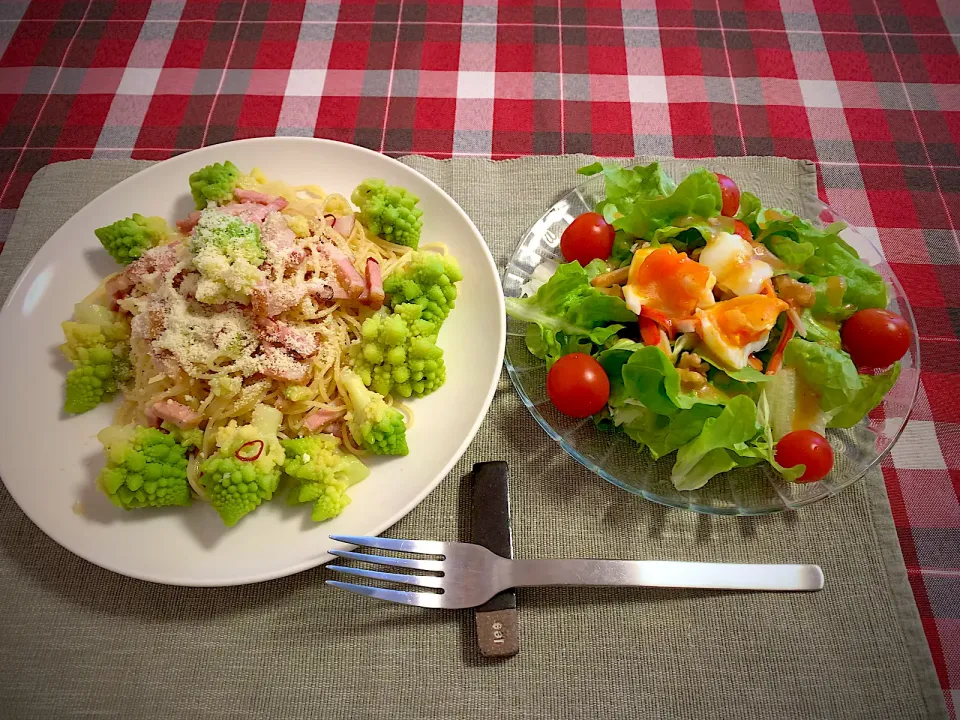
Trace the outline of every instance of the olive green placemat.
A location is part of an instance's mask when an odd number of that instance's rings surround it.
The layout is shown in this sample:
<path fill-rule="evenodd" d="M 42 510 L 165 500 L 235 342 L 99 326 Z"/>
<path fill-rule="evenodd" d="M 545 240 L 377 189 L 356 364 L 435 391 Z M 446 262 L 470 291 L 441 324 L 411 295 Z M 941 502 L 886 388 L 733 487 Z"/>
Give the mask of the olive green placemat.
<path fill-rule="evenodd" d="M 881 477 L 877 473 L 833 499 L 795 513 L 759 518 L 708 517 L 660 507 L 614 488 L 566 457 L 529 416 L 503 375 L 492 409 L 470 449 L 445 482 L 389 534 L 447 540 L 466 537 L 463 479 L 476 460 L 505 459 L 511 464 L 516 551 L 519 556 L 639 558 L 820 563 L 827 587 L 816 594 L 766 594 L 624 589 L 553 589 L 521 591 L 521 655 L 507 661 L 485 662 L 476 654 L 472 613 L 431 611 L 370 601 L 326 588 L 322 569 L 244 588 L 205 589 L 166 587 L 120 577 L 80 560 L 47 539 L 0 490 L 0 716 L 15 718 L 107 717 L 122 718 L 476 718 L 941 718 L 947 715 L 907 579 Z M 579 179 L 574 173 L 583 157 L 435 161 L 411 156 L 403 160 L 444 187 L 477 223 L 501 268 L 524 229 Z M 39 246 L 82 205 L 148 163 L 132 161 L 76 161 L 43 168 L 27 190 L 0 261 L 0 299 Z M 815 170 L 810 162 L 768 158 L 706 160 L 778 204 L 797 207 L 805 194 L 815 194 Z M 696 163 L 667 160 L 668 169 L 678 175 Z"/>

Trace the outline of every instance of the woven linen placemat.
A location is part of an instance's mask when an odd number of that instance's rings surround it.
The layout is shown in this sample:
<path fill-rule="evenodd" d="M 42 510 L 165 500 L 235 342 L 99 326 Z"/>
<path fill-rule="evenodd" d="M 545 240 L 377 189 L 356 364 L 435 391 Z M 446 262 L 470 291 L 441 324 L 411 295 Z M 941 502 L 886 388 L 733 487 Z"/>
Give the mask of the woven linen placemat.
<path fill-rule="evenodd" d="M 764 594 L 628 589 L 549 589 L 521 591 L 521 654 L 503 662 L 482 661 L 476 652 L 472 613 L 431 611 L 370 601 L 327 588 L 321 569 L 254 586 L 214 589 L 167 587 L 125 578 L 84 562 L 50 541 L 0 492 L 0 716 L 14 718 L 107 717 L 124 718 L 473 718 L 941 718 L 947 715 L 904 568 L 882 480 L 877 473 L 837 497 L 795 513 L 758 518 L 712 517 L 661 507 L 616 489 L 571 460 L 538 428 L 503 375 L 489 415 L 469 450 L 448 478 L 388 535 L 448 540 L 468 538 L 465 477 L 475 461 L 498 459 L 510 461 L 517 556 L 639 558 L 752 562 L 811 562 L 823 566 L 827 587 L 815 594 Z M 445 189 L 474 219 L 502 268 L 523 231 L 581 178 L 574 174 L 585 157 L 539 157 L 503 161 L 402 159 Z M 0 263 L 0 301 L 40 245 L 85 203 L 149 163 L 133 161 L 73 161 L 38 171 L 24 197 Z M 756 189 L 768 203 L 796 207 L 816 191 L 815 168 L 810 162 L 768 158 L 739 158 L 702 161 Z M 676 177 L 699 163 L 669 160 L 665 165 Z"/>

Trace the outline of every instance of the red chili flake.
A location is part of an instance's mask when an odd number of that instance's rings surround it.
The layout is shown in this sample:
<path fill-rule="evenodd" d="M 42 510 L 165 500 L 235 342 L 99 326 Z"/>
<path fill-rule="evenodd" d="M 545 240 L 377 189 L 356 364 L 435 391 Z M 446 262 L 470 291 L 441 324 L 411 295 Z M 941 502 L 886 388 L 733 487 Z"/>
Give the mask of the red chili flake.
<path fill-rule="evenodd" d="M 336 217 L 334 215 L 330 214 L 326 214 L 322 217 L 332 226 L 336 221 Z"/>
<path fill-rule="evenodd" d="M 264 446 L 264 442 L 261 440 L 254 440 L 243 444 L 235 453 L 235 457 L 239 460 L 249 462 L 257 460 L 263 452 Z M 254 455 L 252 455 L 248 452 L 244 453 L 244 448 L 259 445 Z"/>

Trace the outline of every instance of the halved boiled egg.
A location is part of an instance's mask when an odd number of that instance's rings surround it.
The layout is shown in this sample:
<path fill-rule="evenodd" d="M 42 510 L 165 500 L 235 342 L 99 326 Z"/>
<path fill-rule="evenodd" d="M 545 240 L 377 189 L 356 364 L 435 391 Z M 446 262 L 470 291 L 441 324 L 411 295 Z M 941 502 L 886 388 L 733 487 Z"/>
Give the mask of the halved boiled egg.
<path fill-rule="evenodd" d="M 739 235 L 721 231 L 709 240 L 699 256 L 699 262 L 709 268 L 716 277 L 716 284 L 722 290 L 741 296 L 759 293 L 764 282 L 773 276 L 773 269 L 770 264 L 761 260 L 750 243 Z"/>
<path fill-rule="evenodd" d="M 643 305 L 659 311 L 672 318 L 690 316 L 697 307 L 707 307 L 715 302 L 711 291 L 716 279 L 707 267 L 687 257 L 685 253 L 679 253 L 672 246 L 667 245 L 657 248 L 643 248 L 636 251 L 631 263 L 627 283 L 623 289 L 625 302 L 630 309 L 639 315 Z"/>
<path fill-rule="evenodd" d="M 696 311 L 700 324 L 700 334 L 707 347 L 720 362 L 732 369 L 740 369 L 746 366 L 750 355 L 764 347 L 768 341 L 770 331 L 775 324 L 780 313 L 787 309 L 787 304 L 778 298 L 765 295 L 751 294 L 715 303 L 712 307 Z"/>

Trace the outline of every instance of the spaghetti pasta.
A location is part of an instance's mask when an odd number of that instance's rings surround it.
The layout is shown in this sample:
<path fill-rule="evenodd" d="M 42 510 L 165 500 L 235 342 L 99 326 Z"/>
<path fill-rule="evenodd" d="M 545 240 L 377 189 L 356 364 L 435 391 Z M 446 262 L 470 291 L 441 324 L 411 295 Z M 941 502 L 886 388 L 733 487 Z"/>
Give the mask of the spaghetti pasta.
<path fill-rule="evenodd" d="M 189 295 L 201 279 L 189 252 L 191 236 L 180 232 L 123 271 L 131 288 L 116 304 L 129 315 L 132 332 L 130 351 L 133 379 L 123 390 L 123 400 L 114 422 L 150 425 L 160 421 L 154 408 L 167 399 L 202 416 L 198 424 L 203 431 L 201 457 L 215 450 L 216 431 L 232 420 L 247 424 L 254 407 L 263 402 L 283 412 L 282 435 L 290 438 L 302 433 L 307 417 L 316 412 L 341 420 L 352 409 L 338 379 L 351 345 L 358 341 L 363 320 L 375 310 L 362 298 L 346 294 L 326 250 L 332 245 L 351 260 L 355 271 L 361 275 L 369 259 L 377 262 L 384 277 L 404 265 L 414 251 L 369 235 L 361 223 L 352 221 L 353 211 L 348 198 L 313 185 L 293 185 L 269 179 L 255 169 L 237 186 L 285 202 L 278 216 L 285 224 L 276 229 L 269 216 L 262 220 L 260 232 L 268 251 L 263 280 L 256 285 L 252 303 L 236 293 L 212 307 L 205 307 Z M 196 330 L 233 334 L 241 338 L 232 357 L 215 338 L 197 337 Z M 281 234 L 301 259 L 293 268 L 277 259 L 283 254 L 271 248 Z M 187 475 L 195 495 L 204 496 L 197 469 L 199 460 L 193 459 Z M 353 453 L 363 453 L 347 432 L 343 445 Z M 91 297 L 106 297 L 111 275 Z M 256 296 L 277 302 L 265 311 Z M 216 322 L 225 313 L 230 314 L 229 322 Z M 171 255 L 165 263 L 155 256 Z"/>

